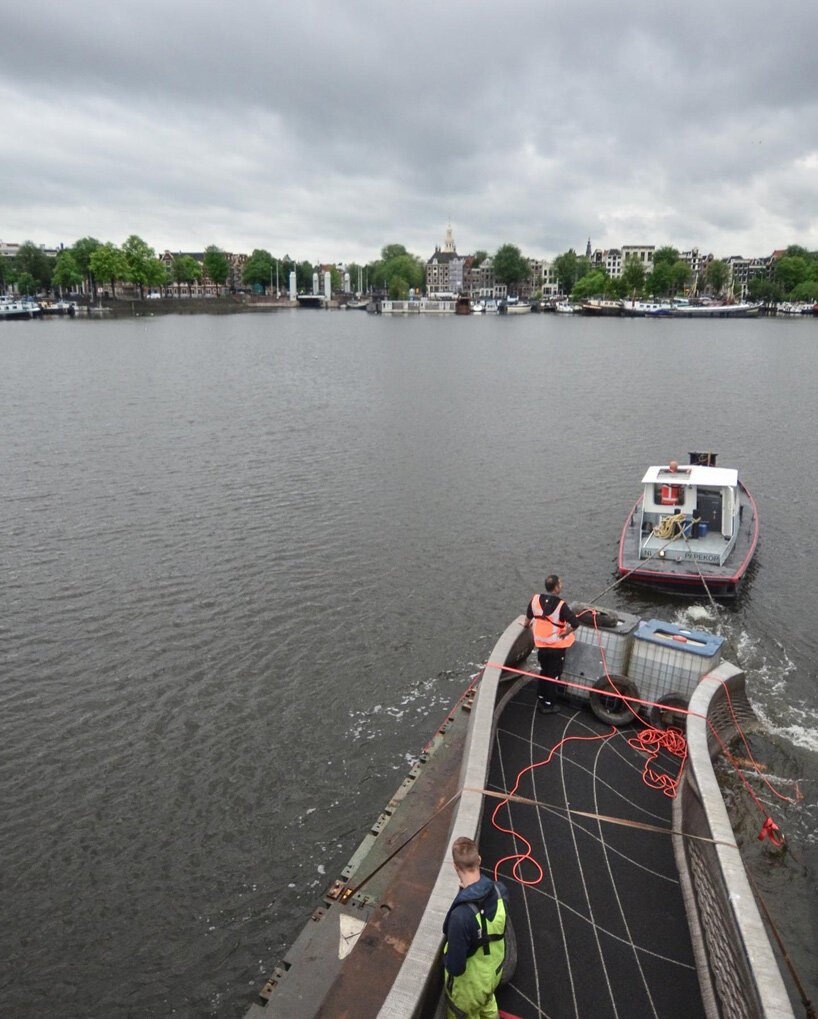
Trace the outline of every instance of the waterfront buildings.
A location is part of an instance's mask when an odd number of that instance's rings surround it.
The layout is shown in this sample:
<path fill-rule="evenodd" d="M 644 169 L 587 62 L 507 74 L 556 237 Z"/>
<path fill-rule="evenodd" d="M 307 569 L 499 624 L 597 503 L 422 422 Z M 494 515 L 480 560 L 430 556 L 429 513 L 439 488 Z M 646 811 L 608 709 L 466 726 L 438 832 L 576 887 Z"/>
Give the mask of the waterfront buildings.
<path fill-rule="evenodd" d="M 484 298 L 502 299 L 507 296 L 507 288 L 495 279 L 492 256 L 477 258 L 457 252 L 451 223 L 449 222 L 442 245 L 437 246 L 425 265 L 425 289 L 428 297 L 442 299 L 464 293 L 473 299 Z M 222 287 L 209 279 L 203 269 L 205 252 L 172 252 L 167 250 L 157 256 L 169 270 L 178 255 L 188 255 L 202 266 L 202 275 L 189 284 L 175 282 L 169 272 L 169 282 L 161 288 L 154 288 L 150 295 L 205 297 L 245 289 L 242 275 L 249 256 L 245 253 L 225 252 L 229 267 L 228 279 Z M 628 259 L 636 259 L 648 275 L 653 269 L 656 244 L 624 244 L 618 248 L 592 250 L 589 238 L 585 252 L 592 269 L 600 269 L 613 279 L 620 277 Z M 734 255 L 721 259 L 729 268 L 727 287 L 740 299 L 746 299 L 750 282 L 757 277 L 772 278 L 776 261 L 786 252 L 782 249 L 774 251 L 768 256 L 750 258 Z M 560 286 L 554 270 L 554 260 L 529 258 L 531 277 L 519 287 L 519 296 L 525 298 L 536 296 L 551 298 L 559 296 Z M 679 258 L 690 267 L 690 290 L 702 290 L 707 268 L 716 257 L 694 247 L 679 253 Z M 327 263 L 316 266 L 319 293 L 326 291 L 324 276 L 336 270 L 343 292 L 353 288 L 358 281 L 350 281 L 344 263 Z M 21 243 L 0 241 L 0 259 L 13 261 L 23 247 Z M 126 281 L 117 282 L 117 296 L 138 297 L 139 287 Z M 53 247 L 39 246 L 44 255 L 54 258 L 63 250 L 63 245 Z M 283 278 L 278 281 L 280 289 L 287 289 Z M 100 289 L 103 297 L 106 293 L 104 285 Z"/>

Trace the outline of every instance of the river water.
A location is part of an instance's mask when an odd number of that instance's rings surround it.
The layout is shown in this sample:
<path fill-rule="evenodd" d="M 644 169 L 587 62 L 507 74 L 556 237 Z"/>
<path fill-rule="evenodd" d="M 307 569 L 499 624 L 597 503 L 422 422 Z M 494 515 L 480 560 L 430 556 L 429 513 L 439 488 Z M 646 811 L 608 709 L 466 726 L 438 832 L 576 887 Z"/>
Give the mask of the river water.
<path fill-rule="evenodd" d="M 769 732 L 753 743 L 778 787 L 798 803 L 766 801 L 793 848 L 780 858 L 754 839 L 763 818 L 748 809 L 746 854 L 813 1000 L 818 861 L 818 709 L 814 507 L 817 321 L 595 321 L 547 315 L 439 319 L 293 310 L 271 314 L 4 323 L 0 329 L 2 608 L 0 615 L 0 889 L 2 900 L 0 1014 L 32 1018 L 53 1007 L 66 1016 L 241 1016 L 328 884 L 401 781 L 410 762 L 547 572 L 560 572 L 568 599 L 592 600 L 614 580 L 617 538 L 645 467 L 697 449 L 716 449 L 724 466 L 738 466 L 759 507 L 763 534 L 752 573 L 738 605 L 715 610 L 617 589 L 604 599 L 612 606 L 717 629 L 728 637 L 748 672 L 750 695 Z"/>

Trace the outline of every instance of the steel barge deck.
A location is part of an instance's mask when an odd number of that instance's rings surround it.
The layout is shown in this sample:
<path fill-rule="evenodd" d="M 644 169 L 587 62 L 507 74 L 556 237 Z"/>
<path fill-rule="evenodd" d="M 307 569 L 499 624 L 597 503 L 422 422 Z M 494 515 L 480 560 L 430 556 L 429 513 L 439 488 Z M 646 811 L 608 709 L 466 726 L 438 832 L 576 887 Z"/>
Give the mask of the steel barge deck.
<path fill-rule="evenodd" d="M 712 734 L 725 741 L 756 721 L 744 692 L 744 674 L 726 662 L 698 681 L 687 721 L 688 759 L 674 800 L 641 781 L 646 757 L 627 743 L 640 724 L 613 729 L 575 701 L 564 703 L 557 715 L 543 716 L 534 711 L 535 686 L 523 670 L 533 644 L 520 616 L 502 634 L 479 681 L 457 704 L 336 881 L 328 888 L 305 927 L 246 1014 L 246 1019 L 323 1016 L 339 1019 L 417 1019 L 442 1015 L 442 922 L 458 887 L 448 854 L 452 839 L 463 834 L 478 839 L 486 871 L 511 854 L 523 852 L 525 837 L 544 873 L 538 885 L 521 885 L 511 877 L 512 860 L 500 864 L 499 874 L 509 890 L 518 950 L 517 972 L 497 996 L 501 1008 L 518 1017 L 598 1016 L 717 1017 L 728 1015 L 793 1019 L 792 1007 L 747 879 L 711 763 L 720 749 Z M 554 750 L 550 764 L 528 770 L 514 794 L 530 801 L 499 807 L 497 821 L 517 834 L 499 832 L 490 819 L 522 769 L 545 759 Z M 679 761 L 656 759 L 653 768 L 678 776 Z M 517 875 L 527 881 L 538 875 L 528 862 Z M 614 825 L 600 814 L 643 826 Z"/>

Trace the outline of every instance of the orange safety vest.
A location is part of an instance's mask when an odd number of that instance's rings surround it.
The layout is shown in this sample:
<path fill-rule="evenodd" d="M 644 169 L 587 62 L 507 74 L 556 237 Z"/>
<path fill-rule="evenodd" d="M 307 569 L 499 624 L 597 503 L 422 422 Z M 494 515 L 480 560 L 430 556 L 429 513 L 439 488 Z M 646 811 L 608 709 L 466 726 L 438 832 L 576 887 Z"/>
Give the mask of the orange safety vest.
<path fill-rule="evenodd" d="M 544 614 L 540 594 L 535 594 L 531 600 L 532 620 L 532 627 L 534 642 L 537 647 L 560 648 L 569 647 L 575 642 L 575 636 L 573 632 L 566 634 L 569 624 L 560 620 L 559 615 L 564 601 L 560 600 L 554 610 L 548 615 Z"/>
<path fill-rule="evenodd" d="M 681 490 L 680 486 L 666 483 L 661 486 L 661 505 L 676 505 L 679 501 Z"/>

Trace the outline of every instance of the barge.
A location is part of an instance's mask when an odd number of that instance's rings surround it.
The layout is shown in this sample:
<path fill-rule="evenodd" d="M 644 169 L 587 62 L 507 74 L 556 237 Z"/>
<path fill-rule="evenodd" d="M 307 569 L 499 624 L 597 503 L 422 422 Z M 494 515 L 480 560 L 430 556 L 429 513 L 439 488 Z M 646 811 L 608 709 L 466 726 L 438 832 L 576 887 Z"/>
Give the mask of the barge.
<path fill-rule="evenodd" d="M 721 637 L 589 606 L 579 606 L 581 623 L 563 673 L 564 699 L 558 712 L 544 717 L 535 710 L 536 674 L 525 667 L 534 645 L 524 617 L 515 619 L 501 636 L 486 665 L 444 720 L 345 868 L 328 887 L 302 931 L 246 1013 L 246 1019 L 320 1016 L 392 1019 L 443 1016 L 442 922 L 459 886 L 450 861 L 451 842 L 464 834 L 479 841 L 484 869 L 507 885 L 516 946 L 516 972 L 496 993 L 501 1011 L 518 1016 L 660 1016 L 664 1019 L 729 1016 L 794 1016 L 739 853 L 712 765 L 739 727 L 746 731 L 755 723 L 741 670 L 722 659 Z M 654 752 L 643 733 L 676 733 L 683 715 L 683 750 Z M 643 781 L 647 772 L 673 782 L 673 796 L 665 783 Z"/>

